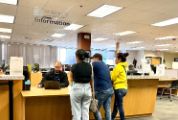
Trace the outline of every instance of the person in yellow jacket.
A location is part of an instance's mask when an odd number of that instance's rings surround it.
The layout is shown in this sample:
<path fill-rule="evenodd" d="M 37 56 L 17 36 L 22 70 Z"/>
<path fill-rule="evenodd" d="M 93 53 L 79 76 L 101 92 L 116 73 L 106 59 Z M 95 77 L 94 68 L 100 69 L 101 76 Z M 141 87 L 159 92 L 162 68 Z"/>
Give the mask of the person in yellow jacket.
<path fill-rule="evenodd" d="M 125 116 L 123 106 L 123 98 L 127 93 L 128 86 L 127 83 L 127 74 L 126 72 L 128 67 L 128 63 L 125 61 L 128 59 L 126 59 L 129 54 L 127 53 L 118 53 L 116 57 L 116 65 L 112 72 L 111 73 L 111 78 L 112 80 L 115 93 L 115 97 L 114 108 L 112 114 L 112 120 L 114 120 L 117 114 L 117 113 L 119 109 L 120 119 L 121 120 L 125 120 Z"/>

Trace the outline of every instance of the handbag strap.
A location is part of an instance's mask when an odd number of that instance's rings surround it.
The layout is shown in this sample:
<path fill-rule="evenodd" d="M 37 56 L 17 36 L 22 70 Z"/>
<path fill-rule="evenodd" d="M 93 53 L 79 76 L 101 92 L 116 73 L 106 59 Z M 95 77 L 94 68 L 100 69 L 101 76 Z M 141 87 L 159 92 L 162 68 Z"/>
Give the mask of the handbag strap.
<path fill-rule="evenodd" d="M 95 94 L 94 81 L 94 72 L 92 63 L 91 62 L 92 74 L 92 90 L 93 92 L 92 97 L 95 98 Z"/>

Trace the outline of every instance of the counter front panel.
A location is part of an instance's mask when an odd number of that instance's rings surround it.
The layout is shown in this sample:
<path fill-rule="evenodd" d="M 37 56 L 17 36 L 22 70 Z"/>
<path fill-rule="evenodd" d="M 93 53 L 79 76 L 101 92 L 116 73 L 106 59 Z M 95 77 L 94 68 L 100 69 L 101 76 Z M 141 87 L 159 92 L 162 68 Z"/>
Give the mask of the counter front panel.
<path fill-rule="evenodd" d="M 33 87 L 30 91 L 28 91 L 22 92 L 24 109 L 24 116 L 25 120 L 71 120 L 72 117 L 71 112 L 70 98 L 69 94 L 69 90 L 70 89 L 66 88 L 59 90 L 49 90 L 41 89 Z M 142 79 L 129 79 L 128 82 L 128 93 L 126 97 L 124 99 L 124 104 L 125 112 L 127 117 L 151 115 L 154 111 L 154 109 L 156 101 L 157 90 L 158 84 L 158 79 L 156 78 L 145 79 L 141 78 Z M 92 112 L 91 114 L 90 112 L 90 119 L 94 119 Z M 113 95 L 112 102 L 112 109 L 113 107 L 114 101 L 114 97 Z M 104 118 L 104 113 L 102 108 L 101 111 L 102 115 Z"/>

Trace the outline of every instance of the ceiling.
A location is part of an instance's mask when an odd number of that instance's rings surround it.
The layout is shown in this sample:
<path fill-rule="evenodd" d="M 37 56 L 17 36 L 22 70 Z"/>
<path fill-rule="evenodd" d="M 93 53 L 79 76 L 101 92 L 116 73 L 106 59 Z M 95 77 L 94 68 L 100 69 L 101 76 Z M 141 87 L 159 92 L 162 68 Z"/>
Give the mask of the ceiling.
<path fill-rule="evenodd" d="M 171 51 L 178 51 L 178 41 L 155 41 L 155 38 L 159 37 L 168 36 L 178 36 L 178 24 L 173 25 L 165 27 L 155 27 L 150 25 L 154 23 L 176 17 L 178 17 L 178 6 L 178 0 L 113 0 L 19 0 L 17 6 L 10 5 L 4 4 L 0 4 L 0 14 L 15 15 L 15 24 L 10 24 L 0 23 L 0 28 L 12 28 L 13 32 L 11 35 L 11 39 L 5 41 L 26 43 L 43 44 L 52 45 L 66 47 L 76 47 L 77 35 L 78 32 L 90 32 L 92 36 L 92 48 L 110 49 L 114 49 L 116 40 L 120 41 L 122 49 L 126 49 L 131 50 L 136 47 L 140 47 L 144 46 L 146 50 L 155 50 L 159 48 L 167 48 Z M 66 31 L 61 27 L 57 25 L 53 25 L 42 23 L 38 23 L 34 21 L 34 16 L 42 16 L 45 15 L 50 15 L 54 17 L 62 16 L 60 18 L 71 23 L 85 25 L 84 27 L 76 31 Z M 93 10 L 99 7 L 104 4 L 105 4 L 123 7 L 125 8 L 121 10 L 103 18 L 88 17 L 87 14 Z M 127 30 L 136 32 L 136 34 L 120 37 L 116 36 L 115 33 L 120 32 L 127 31 Z M 51 35 L 55 33 L 64 33 L 67 35 L 63 37 L 58 39 L 51 38 Z M 109 39 L 101 42 L 94 42 L 93 39 L 99 37 L 104 37 Z M 173 46 L 165 47 L 156 47 L 155 44 L 173 44 Z M 131 41 L 145 41 L 139 44 L 130 45 L 126 43 Z"/>

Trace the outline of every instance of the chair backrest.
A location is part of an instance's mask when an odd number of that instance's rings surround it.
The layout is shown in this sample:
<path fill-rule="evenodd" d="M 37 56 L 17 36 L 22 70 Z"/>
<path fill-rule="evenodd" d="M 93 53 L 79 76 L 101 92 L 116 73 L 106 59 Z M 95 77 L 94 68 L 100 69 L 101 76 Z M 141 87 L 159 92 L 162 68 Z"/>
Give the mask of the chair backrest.
<path fill-rule="evenodd" d="M 37 86 L 40 82 L 42 79 L 42 73 L 40 72 L 35 72 L 37 73 L 31 72 L 30 78 L 31 82 L 31 86 Z"/>

